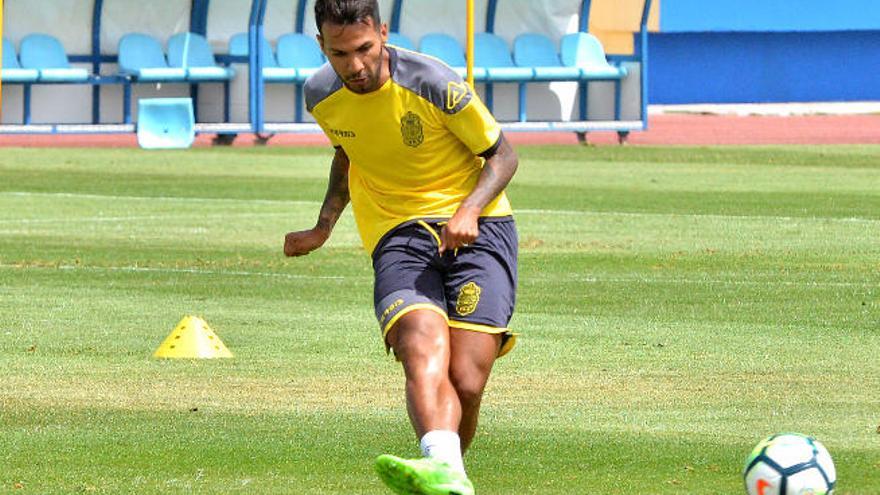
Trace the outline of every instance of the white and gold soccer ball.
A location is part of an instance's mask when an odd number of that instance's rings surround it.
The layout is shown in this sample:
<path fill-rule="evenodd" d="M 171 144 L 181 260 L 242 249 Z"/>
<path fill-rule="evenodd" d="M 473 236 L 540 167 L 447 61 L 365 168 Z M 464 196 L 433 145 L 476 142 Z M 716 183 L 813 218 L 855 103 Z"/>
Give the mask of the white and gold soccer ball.
<path fill-rule="evenodd" d="M 796 433 L 775 434 L 763 440 L 753 449 L 746 462 L 744 473 L 746 490 L 749 495 L 832 495 L 836 481 L 836 471 L 830 454 L 822 444 L 812 437 Z"/>

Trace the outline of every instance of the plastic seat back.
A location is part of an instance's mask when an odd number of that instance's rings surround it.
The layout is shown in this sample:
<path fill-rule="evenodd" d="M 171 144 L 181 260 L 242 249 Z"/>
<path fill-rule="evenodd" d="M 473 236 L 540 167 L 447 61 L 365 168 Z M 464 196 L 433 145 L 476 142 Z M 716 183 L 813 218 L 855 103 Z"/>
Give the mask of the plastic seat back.
<path fill-rule="evenodd" d="M 20 69 L 21 67 L 16 56 L 15 47 L 11 41 L 4 37 L 2 40 L 2 68 L 7 69 Z"/>
<path fill-rule="evenodd" d="M 216 67 L 217 63 L 209 43 L 203 36 L 196 33 L 178 33 L 170 38 L 168 42 L 168 62 L 171 67 Z"/>
<path fill-rule="evenodd" d="M 513 56 L 514 62 L 517 66 L 532 67 L 555 67 L 562 66 L 560 58 L 552 41 L 544 35 L 535 33 L 527 33 L 519 35 L 515 38 Z"/>
<path fill-rule="evenodd" d="M 229 42 L 229 55 L 236 56 L 242 56 L 247 57 L 249 54 L 249 42 L 247 33 L 238 33 L 231 38 Z M 260 48 L 260 52 L 263 68 L 269 68 L 279 67 L 269 41 L 263 36 Z"/>
<path fill-rule="evenodd" d="M 521 67 L 515 66 L 506 42 L 497 35 L 490 33 L 479 33 L 475 36 L 474 45 L 475 80 L 484 79 L 490 82 L 525 82 L 533 79 L 534 73 L 531 67 Z M 481 75 L 481 69 L 486 75 Z"/>
<path fill-rule="evenodd" d="M 14 44 L 9 40 L 3 37 L 2 41 L 3 45 L 2 62 L 2 66 L 0 66 L 0 77 L 3 83 L 31 83 L 36 82 L 39 78 L 39 71 L 36 69 L 22 68 L 17 58 Z"/>
<path fill-rule="evenodd" d="M 289 33 L 280 37 L 278 41 L 277 52 L 278 64 L 280 67 L 295 68 L 317 68 L 322 66 L 325 62 L 323 54 L 317 42 L 313 37 L 298 33 Z"/>
<path fill-rule="evenodd" d="M 148 35 L 140 33 L 130 33 L 125 35 L 120 39 L 118 47 L 118 54 L 119 66 L 122 72 L 135 73 L 142 69 L 149 68 L 168 68 L 169 66 L 161 45 L 157 40 Z"/>
<path fill-rule="evenodd" d="M 463 48 L 459 42 L 454 38 L 444 33 L 432 33 L 424 36 L 420 42 L 420 51 L 425 54 L 432 56 L 441 60 L 451 67 L 466 67 L 466 61 Z"/>
<path fill-rule="evenodd" d="M 49 35 L 41 34 L 31 34 L 22 39 L 20 52 L 21 66 L 25 68 L 40 69 L 52 68 L 53 69 L 70 69 L 70 64 L 67 55 L 61 43 L 55 38 Z"/>
<path fill-rule="evenodd" d="M 481 67 L 515 67 L 506 43 L 503 39 L 493 33 L 476 33 L 474 40 L 474 65 Z"/>
<path fill-rule="evenodd" d="M 595 67 L 603 67 L 609 65 L 607 61 L 604 49 L 597 38 L 591 34 L 579 32 L 565 35 L 562 39 L 560 49 L 562 63 L 567 66 L 582 67 L 582 68 Z"/>
<path fill-rule="evenodd" d="M 415 46 L 413 42 L 406 36 L 396 32 L 392 32 L 388 34 L 388 44 L 405 49 L 412 51 L 415 51 Z"/>

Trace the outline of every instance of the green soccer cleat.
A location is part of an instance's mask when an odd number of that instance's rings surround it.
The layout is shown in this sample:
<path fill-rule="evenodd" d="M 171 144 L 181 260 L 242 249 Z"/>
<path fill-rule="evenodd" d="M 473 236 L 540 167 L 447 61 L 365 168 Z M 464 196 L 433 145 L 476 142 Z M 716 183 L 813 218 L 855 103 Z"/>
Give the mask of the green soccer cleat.
<path fill-rule="evenodd" d="M 473 485 L 466 475 L 450 468 L 446 463 L 430 458 L 425 458 L 409 460 L 390 455 L 381 455 L 376 459 L 375 468 L 383 482 L 392 490 L 399 495 L 474 495 Z"/>

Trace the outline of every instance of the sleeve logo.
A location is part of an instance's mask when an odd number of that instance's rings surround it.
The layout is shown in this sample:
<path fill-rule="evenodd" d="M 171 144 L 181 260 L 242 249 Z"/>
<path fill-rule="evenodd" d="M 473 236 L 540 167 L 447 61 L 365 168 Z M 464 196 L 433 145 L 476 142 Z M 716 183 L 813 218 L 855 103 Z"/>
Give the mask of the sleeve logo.
<path fill-rule="evenodd" d="M 411 147 L 417 147 L 424 142 L 424 135 L 422 123 L 419 116 L 411 111 L 408 111 L 401 119 L 401 132 L 404 144 Z"/>
<path fill-rule="evenodd" d="M 446 104 L 447 110 L 453 110 L 462 100 L 468 94 L 469 90 L 465 83 L 460 83 L 453 81 L 449 81 L 447 88 Z"/>
<path fill-rule="evenodd" d="M 461 287 L 458 299 L 456 305 L 456 312 L 462 316 L 466 316 L 474 312 L 476 309 L 480 299 L 481 289 L 478 285 L 471 281 Z"/>

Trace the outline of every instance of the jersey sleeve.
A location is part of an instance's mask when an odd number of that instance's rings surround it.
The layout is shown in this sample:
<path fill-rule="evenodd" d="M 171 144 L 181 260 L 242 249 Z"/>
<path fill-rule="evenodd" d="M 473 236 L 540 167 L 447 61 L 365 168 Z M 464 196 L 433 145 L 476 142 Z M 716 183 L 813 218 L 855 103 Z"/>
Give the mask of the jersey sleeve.
<path fill-rule="evenodd" d="M 493 116 L 476 94 L 468 87 L 467 92 L 471 93 L 466 97 L 469 101 L 454 113 L 448 114 L 446 120 L 448 129 L 454 134 L 476 155 L 481 155 L 495 146 L 501 135 L 501 128 Z"/>

